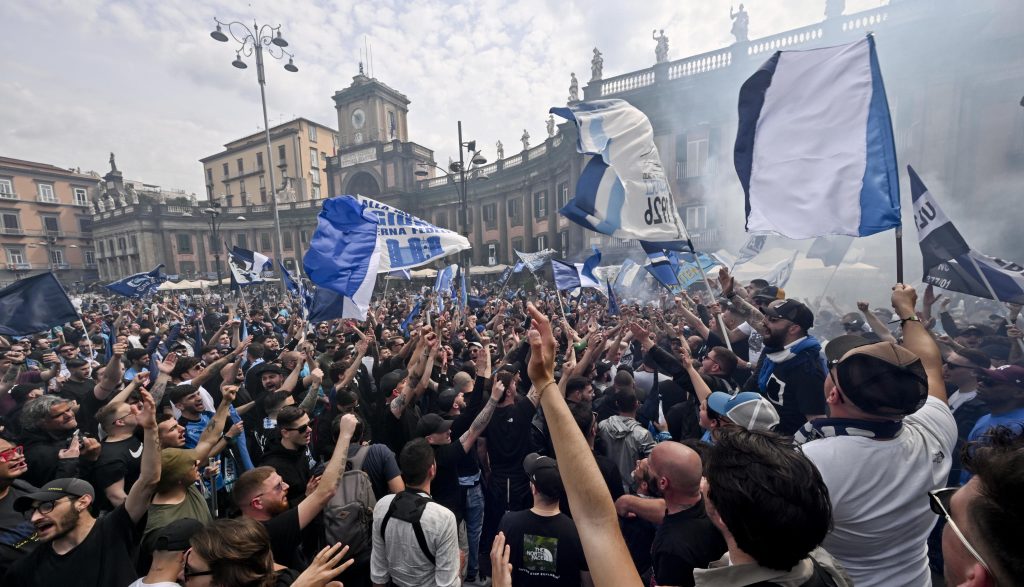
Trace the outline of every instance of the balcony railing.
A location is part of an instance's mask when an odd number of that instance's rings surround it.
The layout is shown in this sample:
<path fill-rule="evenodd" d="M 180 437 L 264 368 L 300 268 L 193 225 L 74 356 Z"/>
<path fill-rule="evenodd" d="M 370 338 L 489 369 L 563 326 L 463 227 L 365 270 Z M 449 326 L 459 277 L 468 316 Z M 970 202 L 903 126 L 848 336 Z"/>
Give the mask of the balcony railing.
<path fill-rule="evenodd" d="M 9 235 L 24 235 L 25 233 L 24 229 L 16 228 L 0 227 L 0 234 Z"/>
<path fill-rule="evenodd" d="M 50 263 L 50 270 L 69 270 L 71 266 L 67 263 Z"/>
<path fill-rule="evenodd" d="M 13 271 L 30 270 L 33 268 L 31 263 L 24 262 L 22 263 L 7 263 L 6 268 Z"/>
<path fill-rule="evenodd" d="M 37 196 L 37 202 L 42 203 L 48 204 L 52 204 L 56 205 L 61 203 L 58 198 L 54 195 L 50 196 L 45 196 L 41 194 Z"/>
<path fill-rule="evenodd" d="M 17 200 L 19 199 L 17 194 L 13 192 L 0 192 L 0 199 L 11 200 Z"/>

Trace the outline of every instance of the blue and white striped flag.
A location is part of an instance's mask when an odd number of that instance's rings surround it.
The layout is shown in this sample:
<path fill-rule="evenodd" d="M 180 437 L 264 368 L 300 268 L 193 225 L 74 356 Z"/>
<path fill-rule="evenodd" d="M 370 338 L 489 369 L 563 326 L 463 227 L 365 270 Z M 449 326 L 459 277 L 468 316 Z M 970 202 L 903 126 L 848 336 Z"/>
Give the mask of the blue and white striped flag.
<path fill-rule="evenodd" d="M 269 257 L 260 253 L 235 246 L 230 249 L 228 257 L 228 264 L 235 283 L 239 286 L 246 286 L 251 284 L 264 282 L 262 271 L 269 271 L 273 269 L 273 265 Z"/>
<path fill-rule="evenodd" d="M 577 124 L 579 136 L 577 148 L 580 153 L 594 155 L 584 169 L 577 183 L 575 195 L 559 212 L 569 220 L 600 233 L 623 239 L 639 239 L 658 242 L 688 240 L 685 229 L 676 212 L 667 177 L 654 141 L 654 133 L 650 122 L 642 112 L 624 100 L 612 99 L 576 103 L 568 107 L 551 108 L 550 112 Z"/>
<path fill-rule="evenodd" d="M 776 52 L 742 87 L 739 96 L 739 123 L 734 155 L 735 166 L 746 197 L 746 231 L 755 234 L 775 234 L 798 240 L 826 235 L 866 236 L 900 226 L 900 203 L 895 146 L 888 104 L 872 36 L 850 44 L 809 50 Z"/>
<path fill-rule="evenodd" d="M 579 275 L 581 287 L 588 287 L 600 289 L 601 287 L 600 281 L 593 271 L 600 265 L 602 255 L 596 246 L 592 247 L 593 254 L 582 263 L 575 263 L 574 265 Z"/>
<path fill-rule="evenodd" d="M 399 269 L 390 271 L 388 275 L 389 277 L 408 281 L 411 280 L 411 271 L 407 269 Z"/>
<path fill-rule="evenodd" d="M 109 284 L 105 285 L 106 288 L 121 295 L 132 298 L 141 298 L 155 293 L 159 287 L 168 278 L 161 271 L 165 264 L 161 264 L 147 273 L 140 273 L 129 276 Z"/>
<path fill-rule="evenodd" d="M 318 291 L 325 288 L 343 296 L 346 307 L 343 313 L 348 317 L 364 319 L 369 308 L 380 258 L 380 247 L 377 235 L 377 216 L 353 197 L 348 195 L 331 198 L 323 202 L 323 207 L 318 216 L 318 224 L 303 260 L 305 271 L 310 280 L 319 286 Z M 355 310 L 349 309 L 354 304 Z"/>
<path fill-rule="evenodd" d="M 581 282 L 579 274 L 577 270 L 573 265 L 557 259 L 551 259 L 553 278 L 556 288 L 560 291 L 573 290 L 581 287 Z"/>
<path fill-rule="evenodd" d="M 435 279 L 434 291 L 438 293 L 445 292 L 450 292 L 459 267 L 458 264 L 452 264 L 447 266 L 438 272 Z"/>

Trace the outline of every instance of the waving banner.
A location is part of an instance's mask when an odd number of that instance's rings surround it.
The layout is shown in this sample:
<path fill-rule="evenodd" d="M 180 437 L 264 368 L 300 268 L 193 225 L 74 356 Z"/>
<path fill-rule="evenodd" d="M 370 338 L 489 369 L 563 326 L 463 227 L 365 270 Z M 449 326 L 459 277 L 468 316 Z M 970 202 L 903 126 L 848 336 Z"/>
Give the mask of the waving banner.
<path fill-rule="evenodd" d="M 466 238 L 456 232 L 433 225 L 419 218 L 391 206 L 357 194 L 356 198 L 378 217 L 378 237 L 381 253 L 377 273 L 383 273 L 401 269 L 411 269 L 471 247 Z"/>

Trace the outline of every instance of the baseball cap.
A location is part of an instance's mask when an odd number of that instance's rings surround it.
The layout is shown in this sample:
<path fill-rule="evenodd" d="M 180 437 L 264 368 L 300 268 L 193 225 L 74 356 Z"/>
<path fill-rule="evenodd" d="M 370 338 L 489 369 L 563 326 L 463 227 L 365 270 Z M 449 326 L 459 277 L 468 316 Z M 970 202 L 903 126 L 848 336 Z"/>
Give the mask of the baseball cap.
<path fill-rule="evenodd" d="M 440 393 L 438 397 L 438 405 L 441 411 L 444 412 L 451 410 L 457 398 L 459 392 L 453 388 L 447 388 Z"/>
<path fill-rule="evenodd" d="M 767 286 L 757 291 L 753 296 L 753 298 L 760 298 L 770 300 L 778 300 L 785 299 L 785 291 L 781 288 L 774 286 Z"/>
<path fill-rule="evenodd" d="M 890 342 L 872 343 L 859 335 L 842 335 L 827 343 L 825 352 L 830 368 L 835 367 L 842 393 L 860 409 L 871 414 L 898 418 L 915 412 L 923 406 L 928 396 L 928 379 L 920 358 L 908 349 Z"/>
<path fill-rule="evenodd" d="M 81 479 L 73 478 L 61 478 L 48 482 L 38 491 L 26 494 L 16 499 L 13 504 L 14 509 L 19 512 L 24 512 L 30 509 L 33 502 L 42 502 L 53 501 L 65 497 L 77 498 L 86 495 L 95 498 L 95 491 L 91 484 Z"/>
<path fill-rule="evenodd" d="M 862 328 L 865 322 L 862 315 L 855 312 L 851 312 L 842 316 L 841 321 L 844 327 L 849 327 Z"/>
<path fill-rule="evenodd" d="M 153 548 L 154 551 L 172 551 L 185 552 L 190 546 L 190 541 L 191 537 L 204 527 L 203 523 L 191 518 L 183 518 L 174 521 L 156 532 L 156 537 Z"/>
<path fill-rule="evenodd" d="M 435 413 L 430 413 L 421 417 L 416 425 L 415 434 L 416 437 L 424 437 L 432 434 L 445 432 L 451 429 L 452 422 Z"/>
<path fill-rule="evenodd" d="M 749 431 L 771 431 L 780 421 L 778 414 L 772 403 L 756 392 L 742 392 L 735 395 L 716 391 L 707 398 L 708 407 L 714 411 L 726 417 L 731 421 Z"/>
<path fill-rule="evenodd" d="M 774 300 L 765 310 L 765 315 L 789 320 L 798 325 L 805 330 L 810 329 L 814 323 L 814 316 L 811 310 L 804 304 L 794 299 Z"/>
<path fill-rule="evenodd" d="M 985 325 L 974 323 L 959 331 L 962 336 L 970 332 L 976 332 L 978 336 L 984 336 L 992 334 L 992 330 Z"/>
<path fill-rule="evenodd" d="M 1004 384 L 1024 388 L 1024 367 L 1016 365 L 1006 365 L 992 369 L 982 370 L 978 372 L 979 380 L 987 380 L 986 383 Z"/>
<path fill-rule="evenodd" d="M 399 369 L 385 374 L 381 379 L 379 387 L 380 392 L 386 397 L 391 395 L 397 387 L 401 381 L 405 379 L 408 375 L 407 371 L 403 369 Z"/>
<path fill-rule="evenodd" d="M 559 499 L 563 496 L 564 489 L 557 466 L 556 460 L 536 453 L 531 453 L 525 457 L 523 465 L 525 470 L 531 481 L 541 493 L 550 498 Z"/>

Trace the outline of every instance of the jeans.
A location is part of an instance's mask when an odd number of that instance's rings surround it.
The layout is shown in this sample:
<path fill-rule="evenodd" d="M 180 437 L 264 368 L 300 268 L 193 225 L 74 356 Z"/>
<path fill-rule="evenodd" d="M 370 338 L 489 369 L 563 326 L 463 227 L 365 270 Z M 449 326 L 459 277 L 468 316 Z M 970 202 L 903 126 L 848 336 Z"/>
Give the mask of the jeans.
<path fill-rule="evenodd" d="M 480 543 L 483 526 L 484 500 L 482 485 L 478 481 L 476 485 L 466 488 L 465 520 L 468 537 L 468 554 L 467 577 L 476 577 L 479 572 L 479 561 Z"/>

